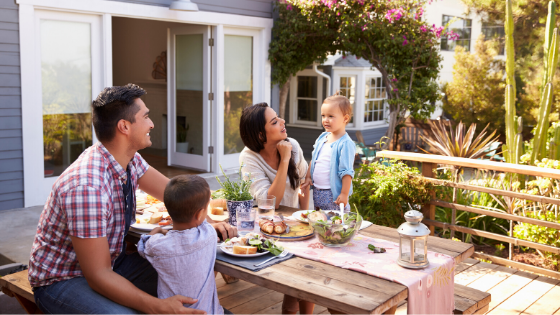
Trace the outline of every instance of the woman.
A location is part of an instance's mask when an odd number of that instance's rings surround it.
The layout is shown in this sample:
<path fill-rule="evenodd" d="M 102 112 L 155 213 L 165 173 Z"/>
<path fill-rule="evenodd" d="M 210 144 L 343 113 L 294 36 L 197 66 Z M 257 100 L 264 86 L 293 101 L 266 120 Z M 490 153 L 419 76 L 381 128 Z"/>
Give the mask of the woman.
<path fill-rule="evenodd" d="M 309 187 L 300 190 L 300 186 L 307 172 L 308 167 L 298 142 L 292 138 L 288 138 L 285 126 L 285 121 L 277 116 L 276 112 L 265 103 L 260 103 L 244 109 L 240 121 L 240 135 L 245 147 L 240 155 L 239 162 L 243 165 L 242 174 L 249 174 L 253 181 L 250 190 L 251 194 L 256 198 L 274 195 L 276 199 L 276 209 L 281 205 L 307 210 L 309 201 Z M 296 314 L 299 310 L 301 314 L 312 314 L 315 304 L 285 295 L 282 307 L 282 314 Z"/>

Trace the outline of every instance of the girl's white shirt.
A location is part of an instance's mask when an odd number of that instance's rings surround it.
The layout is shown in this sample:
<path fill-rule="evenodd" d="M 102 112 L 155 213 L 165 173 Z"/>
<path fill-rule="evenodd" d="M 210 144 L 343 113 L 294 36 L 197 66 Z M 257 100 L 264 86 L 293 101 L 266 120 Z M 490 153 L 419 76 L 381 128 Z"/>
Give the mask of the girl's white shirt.
<path fill-rule="evenodd" d="M 330 182 L 331 159 L 332 155 L 332 149 L 330 143 L 324 143 L 320 151 L 315 163 L 315 167 L 313 175 L 313 184 L 315 188 L 322 189 L 331 189 Z"/>

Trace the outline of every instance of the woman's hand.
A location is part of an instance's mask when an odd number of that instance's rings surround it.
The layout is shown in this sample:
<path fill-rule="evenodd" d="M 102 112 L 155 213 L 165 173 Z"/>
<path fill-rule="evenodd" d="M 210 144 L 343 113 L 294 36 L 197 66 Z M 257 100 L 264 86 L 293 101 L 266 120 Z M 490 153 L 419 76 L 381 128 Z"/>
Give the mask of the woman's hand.
<path fill-rule="evenodd" d="M 292 148 L 292 144 L 288 141 L 280 141 L 277 145 L 277 149 L 280 155 L 281 159 L 281 161 L 289 161 L 291 157 Z"/>

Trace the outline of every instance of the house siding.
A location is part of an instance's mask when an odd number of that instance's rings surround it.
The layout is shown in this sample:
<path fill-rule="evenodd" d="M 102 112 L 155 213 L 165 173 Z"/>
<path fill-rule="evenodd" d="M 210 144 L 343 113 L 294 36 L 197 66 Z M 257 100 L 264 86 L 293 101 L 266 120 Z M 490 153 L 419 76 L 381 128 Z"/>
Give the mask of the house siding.
<path fill-rule="evenodd" d="M 286 127 L 289 137 L 291 137 L 298 141 L 306 159 L 311 159 L 313 147 L 315 141 L 324 130 L 322 129 L 301 128 L 292 126 Z M 361 130 L 362 134 L 367 145 L 372 145 L 380 140 L 385 134 L 389 127 L 386 126 L 376 128 Z M 351 130 L 346 131 L 355 142 L 357 140 L 355 135 L 357 131 Z"/>
<path fill-rule="evenodd" d="M 21 91 L 19 41 L 18 7 L 13 0 L 0 0 L 0 211 L 10 209 L 24 207 L 23 176 L 22 126 L 21 107 Z"/>
<path fill-rule="evenodd" d="M 272 18 L 272 4 L 275 0 L 191 0 L 191 2 L 196 3 L 200 11 L 234 14 L 268 18 Z M 114 1 L 160 6 L 169 7 L 172 1 L 173 0 L 111 0 Z"/>

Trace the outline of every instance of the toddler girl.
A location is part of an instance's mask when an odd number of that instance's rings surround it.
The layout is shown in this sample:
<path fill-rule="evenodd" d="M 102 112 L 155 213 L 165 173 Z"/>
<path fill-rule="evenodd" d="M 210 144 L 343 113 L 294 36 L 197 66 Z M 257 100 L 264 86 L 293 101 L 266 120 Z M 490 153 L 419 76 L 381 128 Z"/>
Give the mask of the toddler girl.
<path fill-rule="evenodd" d="M 354 175 L 353 167 L 355 154 L 355 144 L 344 129 L 352 117 L 352 107 L 348 98 L 340 95 L 334 95 L 327 98 L 322 105 L 321 110 L 322 124 L 326 131 L 321 134 L 315 142 L 309 169 L 302 187 L 313 184 L 313 198 L 315 209 L 330 210 L 340 210 L 340 203 L 345 204 L 345 212 L 350 212 L 348 201 L 352 191 L 352 179 Z"/>

